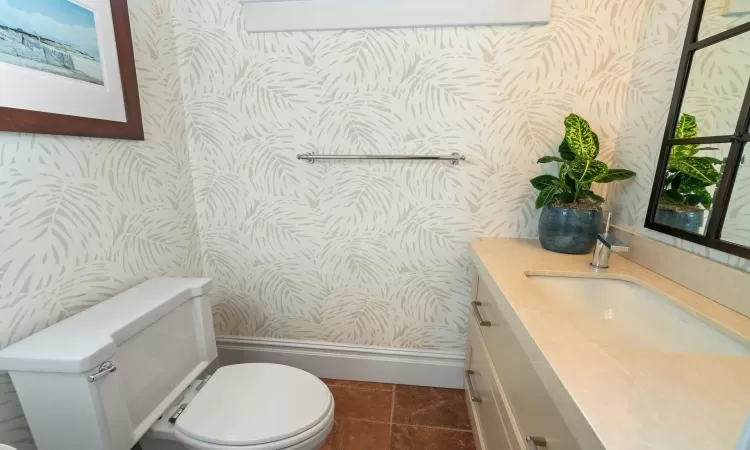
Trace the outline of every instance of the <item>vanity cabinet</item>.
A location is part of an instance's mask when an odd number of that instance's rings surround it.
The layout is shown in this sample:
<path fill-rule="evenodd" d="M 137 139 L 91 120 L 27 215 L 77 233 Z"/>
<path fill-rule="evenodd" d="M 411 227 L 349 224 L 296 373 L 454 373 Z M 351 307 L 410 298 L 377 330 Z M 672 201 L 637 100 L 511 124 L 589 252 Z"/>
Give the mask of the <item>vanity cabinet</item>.
<path fill-rule="evenodd" d="M 506 320 L 499 306 L 504 299 L 494 299 L 485 282 L 475 276 L 472 298 L 466 368 L 466 394 L 478 450 L 503 450 L 507 449 L 534 450 L 538 449 L 561 450 L 573 450 L 581 448 L 569 429 L 527 354 Z"/>
<path fill-rule="evenodd" d="M 523 443 L 518 439 L 518 435 L 513 429 L 513 424 L 505 406 L 507 401 L 500 390 L 496 372 L 490 362 L 488 351 L 483 343 L 477 323 L 471 323 L 469 329 L 469 344 L 466 362 L 466 397 L 476 444 L 478 450 L 523 450 Z"/>

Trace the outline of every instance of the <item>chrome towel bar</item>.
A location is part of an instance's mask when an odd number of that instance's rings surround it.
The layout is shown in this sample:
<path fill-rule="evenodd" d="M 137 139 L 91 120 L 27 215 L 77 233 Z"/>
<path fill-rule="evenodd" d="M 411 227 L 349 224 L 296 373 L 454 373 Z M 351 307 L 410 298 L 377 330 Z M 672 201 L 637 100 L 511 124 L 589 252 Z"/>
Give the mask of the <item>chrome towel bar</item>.
<path fill-rule="evenodd" d="M 297 155 L 297 159 L 306 161 L 313 164 L 316 160 L 410 160 L 433 161 L 450 161 L 451 164 L 456 165 L 461 161 L 466 160 L 466 156 L 458 153 L 453 153 L 447 156 L 436 155 L 432 156 L 428 155 L 318 155 L 312 152 Z"/>

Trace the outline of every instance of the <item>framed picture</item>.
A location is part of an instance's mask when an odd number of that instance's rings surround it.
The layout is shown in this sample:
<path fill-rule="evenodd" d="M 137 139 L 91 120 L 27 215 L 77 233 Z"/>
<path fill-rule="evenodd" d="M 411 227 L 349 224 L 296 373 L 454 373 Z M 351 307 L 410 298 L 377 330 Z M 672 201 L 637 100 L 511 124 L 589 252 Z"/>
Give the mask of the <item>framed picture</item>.
<path fill-rule="evenodd" d="M 0 131 L 23 132 L 140 140 L 144 139 L 128 11 L 127 0 L 0 0 Z"/>

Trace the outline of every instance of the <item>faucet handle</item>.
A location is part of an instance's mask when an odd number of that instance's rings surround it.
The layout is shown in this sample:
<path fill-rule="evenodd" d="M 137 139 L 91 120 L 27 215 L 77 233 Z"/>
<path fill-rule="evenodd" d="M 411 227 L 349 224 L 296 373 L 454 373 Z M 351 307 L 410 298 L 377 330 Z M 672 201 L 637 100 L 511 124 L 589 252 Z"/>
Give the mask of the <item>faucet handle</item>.
<path fill-rule="evenodd" d="M 597 240 L 596 244 L 590 265 L 595 268 L 595 270 L 608 268 L 610 256 L 612 252 L 617 253 L 625 253 L 629 251 L 629 247 L 624 242 L 609 234 L 611 223 L 612 212 L 609 212 L 607 217 L 606 228 L 604 233 L 597 234 Z"/>
<path fill-rule="evenodd" d="M 619 253 L 626 253 L 630 250 L 627 244 L 613 236 L 612 236 L 607 233 L 602 234 L 598 234 L 597 238 L 603 244 L 612 252 Z"/>

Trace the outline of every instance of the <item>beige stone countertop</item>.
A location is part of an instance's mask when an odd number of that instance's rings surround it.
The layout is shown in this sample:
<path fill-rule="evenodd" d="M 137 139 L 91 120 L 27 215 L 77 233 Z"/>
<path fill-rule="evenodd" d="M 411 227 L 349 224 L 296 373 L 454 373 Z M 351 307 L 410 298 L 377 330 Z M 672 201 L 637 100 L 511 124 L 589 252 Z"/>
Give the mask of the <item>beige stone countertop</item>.
<path fill-rule="evenodd" d="M 534 240 L 486 238 L 471 242 L 471 255 L 480 276 L 488 286 L 566 421 L 585 450 L 602 446 L 608 450 L 735 449 L 750 410 L 750 358 L 704 354 L 676 353 L 629 347 L 627 343 L 607 339 L 597 327 L 587 325 L 585 316 L 576 314 L 535 287 L 528 275 L 554 275 L 618 279 L 633 282 L 651 291 L 664 295 L 691 314 L 750 347 L 750 319 L 617 255 L 612 256 L 608 270 L 596 274 L 589 266 L 591 255 L 566 255 L 546 251 Z M 592 429 L 598 442 L 591 440 Z"/>

